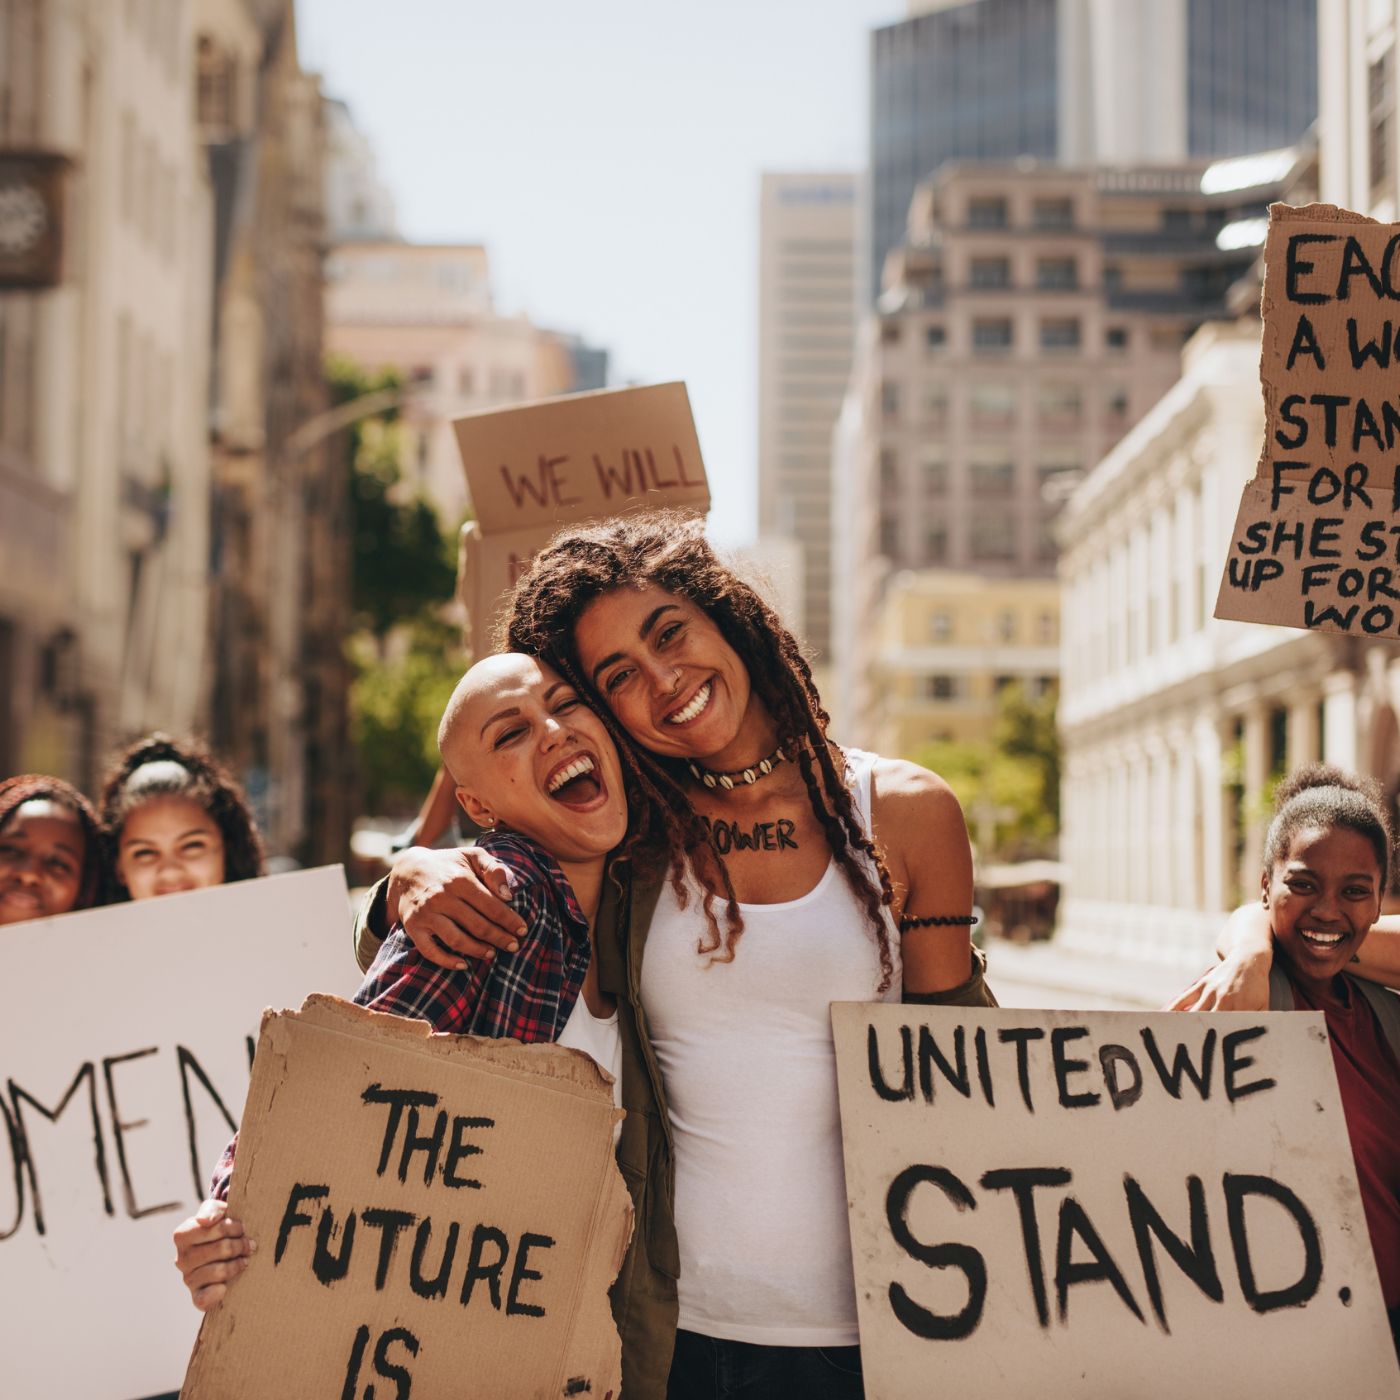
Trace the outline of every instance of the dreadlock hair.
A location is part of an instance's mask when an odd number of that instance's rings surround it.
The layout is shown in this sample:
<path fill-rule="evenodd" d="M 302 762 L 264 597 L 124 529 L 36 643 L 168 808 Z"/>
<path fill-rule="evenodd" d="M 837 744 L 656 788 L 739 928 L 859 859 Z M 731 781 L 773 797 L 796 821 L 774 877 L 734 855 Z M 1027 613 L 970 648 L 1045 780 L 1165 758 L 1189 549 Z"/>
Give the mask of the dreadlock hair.
<path fill-rule="evenodd" d="M 1328 764 L 1316 763 L 1301 768 L 1279 785 L 1275 795 L 1275 814 L 1268 829 L 1264 847 L 1264 869 L 1267 874 L 1287 853 L 1296 833 L 1310 827 L 1325 829 L 1340 827 L 1354 831 L 1372 843 L 1379 867 L 1381 891 L 1388 887 L 1395 838 L 1381 788 L 1375 783 Z"/>
<path fill-rule="evenodd" d="M 114 756 L 103 784 L 99 805 L 108 872 L 114 871 L 121 833 L 130 814 L 142 804 L 157 798 L 178 797 L 193 801 L 207 812 L 219 829 L 224 843 L 225 883 L 255 878 L 263 874 L 264 849 L 253 816 L 241 787 L 207 748 L 193 740 L 179 740 L 158 732 L 136 741 Z M 113 875 L 110 880 L 112 902 L 130 900 L 129 892 Z"/>
<path fill-rule="evenodd" d="M 722 962 L 732 961 L 744 924 L 726 864 L 686 793 L 687 764 L 645 751 L 623 730 L 579 662 L 573 633 L 581 613 L 598 597 L 622 589 L 652 585 L 691 602 L 710 617 L 746 668 L 753 689 L 775 719 L 783 755 L 796 764 L 836 862 L 867 913 L 878 946 L 884 992 L 894 975 L 885 910 L 894 897 L 884 857 L 861 825 L 826 733 L 829 721 L 798 643 L 761 596 L 719 559 L 703 535 L 703 522 L 674 511 L 635 514 L 561 532 L 538 554 L 516 586 L 504 627 L 506 646 L 543 657 L 594 702 L 617 742 L 642 812 L 625 853 L 634 855 L 645 841 L 664 844 L 677 900 L 686 904 L 684 876 L 687 860 L 701 878 L 708 931 L 698 950 Z M 728 928 L 722 934 L 714 914 L 712 888 L 723 892 Z M 874 881 L 857 854 L 867 857 L 878 877 Z"/>
<path fill-rule="evenodd" d="M 21 806 L 29 802 L 44 801 L 50 802 L 72 813 L 84 834 L 84 853 L 78 892 L 72 910 L 87 909 L 102 902 L 102 843 L 98 820 L 92 805 L 76 788 L 59 778 L 27 773 L 0 782 L 0 832 L 6 827 Z"/>

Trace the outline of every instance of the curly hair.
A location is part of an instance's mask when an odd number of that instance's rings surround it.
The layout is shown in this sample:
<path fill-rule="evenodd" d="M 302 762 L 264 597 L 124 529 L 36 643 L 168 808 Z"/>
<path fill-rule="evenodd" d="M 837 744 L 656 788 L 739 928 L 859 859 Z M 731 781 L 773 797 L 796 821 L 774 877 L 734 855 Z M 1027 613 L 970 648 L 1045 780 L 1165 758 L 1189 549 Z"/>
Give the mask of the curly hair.
<path fill-rule="evenodd" d="M 719 559 L 703 535 L 703 522 L 675 511 L 634 514 L 560 532 L 534 559 L 514 591 L 503 631 L 506 646 L 543 657 L 592 700 L 618 742 L 640 812 L 625 851 L 636 855 L 646 842 L 661 843 L 668 855 L 672 885 L 682 906 L 686 901 L 684 878 L 687 861 L 701 878 L 709 937 L 701 939 L 700 951 L 722 962 L 732 961 L 744 923 L 726 864 L 685 791 L 686 764 L 642 750 L 619 724 L 581 666 L 575 644 L 575 624 L 592 600 L 619 589 L 652 585 L 690 601 L 707 614 L 746 667 L 753 689 L 776 722 L 782 752 L 799 767 L 811 806 L 841 871 L 866 911 L 878 946 L 883 992 L 894 978 L 886 911 L 894 896 L 885 860 L 859 820 L 838 763 L 840 752 L 827 737 L 828 719 L 799 644 L 760 595 Z M 713 888 L 723 892 L 728 928 L 721 933 L 713 909 Z"/>
<path fill-rule="evenodd" d="M 121 832 L 132 811 L 152 799 L 175 796 L 193 801 L 205 810 L 219 828 L 224 844 L 225 883 L 255 878 L 263 875 L 264 855 L 262 841 L 243 789 L 206 747 L 194 740 L 178 740 L 160 732 L 136 741 L 114 756 L 102 786 L 99 808 L 108 872 L 114 871 Z M 129 892 L 114 878 L 110 879 L 113 902 L 130 899 Z"/>
<path fill-rule="evenodd" d="M 97 815 L 86 797 L 74 787 L 61 779 L 45 775 L 25 774 L 0 782 L 0 831 L 4 828 L 22 805 L 34 801 L 49 801 L 72 813 L 84 834 L 84 853 L 78 892 L 72 910 L 88 909 L 102 902 L 102 841 Z"/>
<path fill-rule="evenodd" d="M 1380 785 L 1332 765 L 1316 763 L 1303 767 L 1282 782 L 1275 793 L 1275 812 L 1265 839 L 1263 860 L 1266 873 L 1287 854 L 1296 833 L 1310 827 L 1325 829 L 1340 827 L 1354 831 L 1371 842 L 1379 866 L 1381 890 L 1388 887 L 1395 838 Z"/>

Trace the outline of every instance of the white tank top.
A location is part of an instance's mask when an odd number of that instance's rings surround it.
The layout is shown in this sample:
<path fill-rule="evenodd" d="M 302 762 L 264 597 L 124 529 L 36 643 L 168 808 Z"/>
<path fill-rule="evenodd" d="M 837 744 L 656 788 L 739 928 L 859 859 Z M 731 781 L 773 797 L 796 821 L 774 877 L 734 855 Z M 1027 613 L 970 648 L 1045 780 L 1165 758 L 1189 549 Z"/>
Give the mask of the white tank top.
<path fill-rule="evenodd" d="M 641 976 L 641 998 L 663 1079 L 675 1147 L 675 1219 L 680 1254 L 679 1327 L 707 1336 L 777 1346 L 845 1346 L 859 1342 L 829 1005 L 834 1001 L 878 1001 L 881 973 L 877 943 L 867 913 L 834 860 L 810 892 L 780 904 L 742 904 L 743 932 L 732 963 L 712 963 L 696 949 L 704 928 L 697 883 L 684 910 L 668 883 L 649 926 Z M 846 749 L 846 779 L 862 823 L 869 831 L 872 754 Z M 897 931 L 885 912 L 895 974 L 882 999 L 896 1002 L 902 996 Z"/>
<path fill-rule="evenodd" d="M 612 1076 L 613 1099 L 616 1107 L 621 1108 L 621 1042 L 616 1008 L 608 1017 L 601 1018 L 593 1015 L 581 990 L 574 1006 L 556 1041 L 557 1044 L 585 1052 L 604 1070 Z M 614 1127 L 614 1144 L 620 1135 L 621 1121 Z"/>

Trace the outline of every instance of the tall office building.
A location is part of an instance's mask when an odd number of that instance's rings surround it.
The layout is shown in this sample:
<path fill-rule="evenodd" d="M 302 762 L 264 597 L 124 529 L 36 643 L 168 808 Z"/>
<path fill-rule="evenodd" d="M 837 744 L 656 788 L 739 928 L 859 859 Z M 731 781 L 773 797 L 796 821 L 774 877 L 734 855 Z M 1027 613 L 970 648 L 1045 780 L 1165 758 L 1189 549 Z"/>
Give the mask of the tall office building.
<path fill-rule="evenodd" d="M 1292 145 L 1317 117 L 1317 0 L 967 0 L 954 4 L 923 3 L 909 19 L 875 30 L 872 37 L 870 197 L 866 276 L 871 299 L 878 293 L 885 255 L 900 242 L 913 190 L 946 161 L 1003 159 L 1026 155 L 1074 164 L 1164 162 L 1247 153 Z"/>
<path fill-rule="evenodd" d="M 762 179 L 760 226 L 759 422 L 760 536 L 795 539 L 802 547 L 802 617 L 796 621 L 803 639 L 822 657 L 829 651 L 831 620 L 831 436 L 851 368 L 857 301 L 854 284 L 857 194 L 856 177 L 849 173 L 799 174 L 765 174 Z"/>

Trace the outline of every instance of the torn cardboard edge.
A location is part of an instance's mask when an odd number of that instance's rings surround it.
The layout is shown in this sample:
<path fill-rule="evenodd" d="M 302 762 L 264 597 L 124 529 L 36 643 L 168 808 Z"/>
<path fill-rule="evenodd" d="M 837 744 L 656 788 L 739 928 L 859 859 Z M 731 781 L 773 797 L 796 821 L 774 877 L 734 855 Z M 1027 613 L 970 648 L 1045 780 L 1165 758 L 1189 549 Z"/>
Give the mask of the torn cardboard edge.
<path fill-rule="evenodd" d="M 1265 414 L 1265 434 L 1253 476 L 1244 483 L 1214 609 L 1216 618 L 1393 641 L 1400 640 L 1400 467 L 1400 405 L 1393 386 L 1400 361 L 1400 228 L 1330 204 L 1272 205 L 1266 241 L 1260 378 Z"/>
<path fill-rule="evenodd" d="M 586 1054 L 554 1045 L 434 1033 L 429 1023 L 367 1010 L 333 997 L 309 996 L 300 1011 L 265 1011 L 244 1116 L 229 1212 L 265 1244 L 220 1308 L 206 1317 L 190 1360 L 183 1397 L 228 1400 L 282 1385 L 298 1393 L 358 1393 L 363 1380 L 377 1384 L 413 1372 L 433 1394 L 458 1375 L 473 1382 L 453 1383 L 462 1400 L 491 1400 L 503 1393 L 563 1394 L 573 1382 L 599 1398 L 620 1390 L 620 1345 L 607 1292 L 620 1270 L 632 1231 L 632 1204 L 612 1152 L 612 1126 L 620 1119 L 609 1077 Z M 408 1239 L 385 1242 L 385 1220 L 402 1217 L 404 1230 L 417 1227 L 410 1270 L 420 1270 L 420 1254 L 441 1261 L 442 1294 L 411 1289 Z M 431 1102 L 436 1146 L 420 1133 L 413 1089 L 381 1088 L 401 1081 L 420 1086 Z M 442 1154 L 448 1108 L 472 1103 L 495 1116 L 453 1119 L 451 1148 Z M 385 1174 L 403 1108 L 403 1157 L 397 1182 Z M 488 1163 L 480 1181 L 448 1179 L 455 1162 Z M 459 1140 L 459 1125 L 475 1125 L 489 1139 L 483 1148 Z M 393 1100 L 381 1145 L 374 1117 L 377 1107 Z M 490 1248 L 502 1252 L 491 1270 L 472 1278 Z M 514 1258 L 504 1316 L 502 1270 Z M 322 1210 L 310 1256 L 311 1213 Z M 446 1294 L 464 1276 L 460 1306 Z M 287 1248 L 288 1220 L 303 1256 Z M 522 1215 L 544 1229 L 520 1233 Z M 547 1263 L 526 1265 L 530 1247 Z"/>

